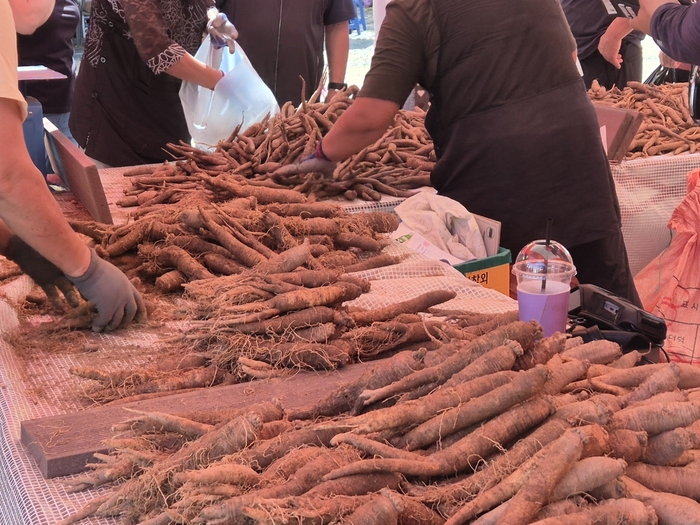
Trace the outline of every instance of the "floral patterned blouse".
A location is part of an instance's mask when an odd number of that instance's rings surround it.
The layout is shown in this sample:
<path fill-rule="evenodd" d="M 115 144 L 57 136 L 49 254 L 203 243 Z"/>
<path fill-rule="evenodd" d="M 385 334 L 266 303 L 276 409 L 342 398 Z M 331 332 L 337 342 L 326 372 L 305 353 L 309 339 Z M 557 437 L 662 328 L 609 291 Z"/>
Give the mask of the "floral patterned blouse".
<path fill-rule="evenodd" d="M 142 59 L 155 74 L 161 73 L 179 61 L 187 51 L 194 56 L 201 43 L 207 19 L 206 14 L 207 8 L 213 6 L 213 0 L 93 0 L 83 60 L 95 67 L 100 59 L 102 45 L 108 24 L 110 11 L 116 14 L 124 24 L 124 36 L 133 41 Z"/>

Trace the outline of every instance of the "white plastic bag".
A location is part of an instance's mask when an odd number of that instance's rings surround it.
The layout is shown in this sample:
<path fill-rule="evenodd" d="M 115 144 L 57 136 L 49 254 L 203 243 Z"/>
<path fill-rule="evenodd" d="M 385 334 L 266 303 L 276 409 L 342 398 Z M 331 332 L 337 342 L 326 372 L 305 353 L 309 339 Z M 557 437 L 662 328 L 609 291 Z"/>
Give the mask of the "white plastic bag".
<path fill-rule="evenodd" d="M 487 256 L 482 236 L 475 218 L 462 204 L 447 197 L 420 191 L 399 204 L 394 210 L 401 220 L 410 229 L 419 233 L 435 246 L 447 253 L 464 261 L 483 258 Z"/>
<path fill-rule="evenodd" d="M 240 45 L 236 44 L 234 53 L 230 53 L 227 48 L 215 49 L 209 38 L 205 38 L 195 56 L 199 60 L 214 68 L 221 69 L 225 74 L 213 90 L 188 82 L 183 82 L 179 93 L 189 131 L 196 146 L 205 149 L 213 149 L 218 141 L 227 139 L 236 127 L 241 123 L 241 131 L 262 120 L 267 115 L 273 116 L 279 112 L 279 107 L 272 92 L 255 71 Z"/>

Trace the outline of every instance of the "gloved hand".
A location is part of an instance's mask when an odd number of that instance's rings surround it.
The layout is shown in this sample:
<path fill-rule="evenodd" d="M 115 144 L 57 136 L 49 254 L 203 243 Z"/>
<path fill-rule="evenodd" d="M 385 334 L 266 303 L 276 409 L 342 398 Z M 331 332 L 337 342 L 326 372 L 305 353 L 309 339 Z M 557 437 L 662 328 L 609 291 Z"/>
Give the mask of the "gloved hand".
<path fill-rule="evenodd" d="M 320 172 L 329 177 L 333 174 L 337 163 L 331 160 L 324 154 L 322 144 L 322 139 L 317 144 L 314 152 L 299 162 L 283 166 L 275 171 L 272 175 L 279 176 L 285 176 L 294 175 L 302 173 Z"/>
<path fill-rule="evenodd" d="M 58 292 L 60 291 L 71 307 L 78 307 L 79 301 L 75 289 L 71 283 L 60 269 L 41 255 L 16 235 L 12 235 L 9 239 L 5 254 L 6 258 L 16 263 L 24 273 L 30 277 L 36 284 L 40 286 L 47 296 L 54 308 L 60 311 L 64 310 L 63 303 Z"/>
<path fill-rule="evenodd" d="M 146 309 L 142 297 L 121 271 L 110 263 L 100 258 L 92 248 L 91 250 L 91 262 L 86 272 L 82 276 L 68 278 L 80 292 L 84 299 L 93 303 L 97 309 L 98 315 L 93 323 L 92 330 L 98 332 L 104 329 L 108 331 L 127 325 L 138 316 L 138 321 L 146 318 Z"/>
<path fill-rule="evenodd" d="M 222 48 L 228 46 L 230 54 L 235 52 L 235 40 L 238 36 L 238 32 L 235 27 L 228 19 L 225 13 L 221 13 L 213 7 L 208 12 L 209 21 L 207 25 L 207 31 L 210 36 L 212 44 L 217 48 Z"/>

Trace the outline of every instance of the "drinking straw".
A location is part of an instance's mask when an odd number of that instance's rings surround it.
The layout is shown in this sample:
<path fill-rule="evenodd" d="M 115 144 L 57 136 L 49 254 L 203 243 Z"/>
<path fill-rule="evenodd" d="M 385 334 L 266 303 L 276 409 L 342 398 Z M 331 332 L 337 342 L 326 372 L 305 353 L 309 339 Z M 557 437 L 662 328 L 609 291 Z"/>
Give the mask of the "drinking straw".
<path fill-rule="evenodd" d="M 546 229 L 545 244 L 545 259 L 544 276 L 542 282 L 541 291 L 545 293 L 546 287 L 546 276 L 548 269 L 549 248 L 551 241 L 551 235 L 553 219 L 549 218 L 547 221 Z"/>

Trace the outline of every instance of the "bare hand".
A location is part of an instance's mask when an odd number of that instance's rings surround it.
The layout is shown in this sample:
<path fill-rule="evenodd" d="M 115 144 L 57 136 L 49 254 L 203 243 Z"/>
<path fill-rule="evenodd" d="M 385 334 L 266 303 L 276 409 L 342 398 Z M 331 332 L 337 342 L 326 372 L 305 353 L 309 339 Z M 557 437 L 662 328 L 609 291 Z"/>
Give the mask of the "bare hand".
<path fill-rule="evenodd" d="M 623 60 L 620 50 L 622 43 L 621 39 L 609 36 L 608 33 L 604 33 L 601 37 L 598 44 L 598 50 L 603 57 L 607 61 L 618 69 L 620 70 Z"/>

